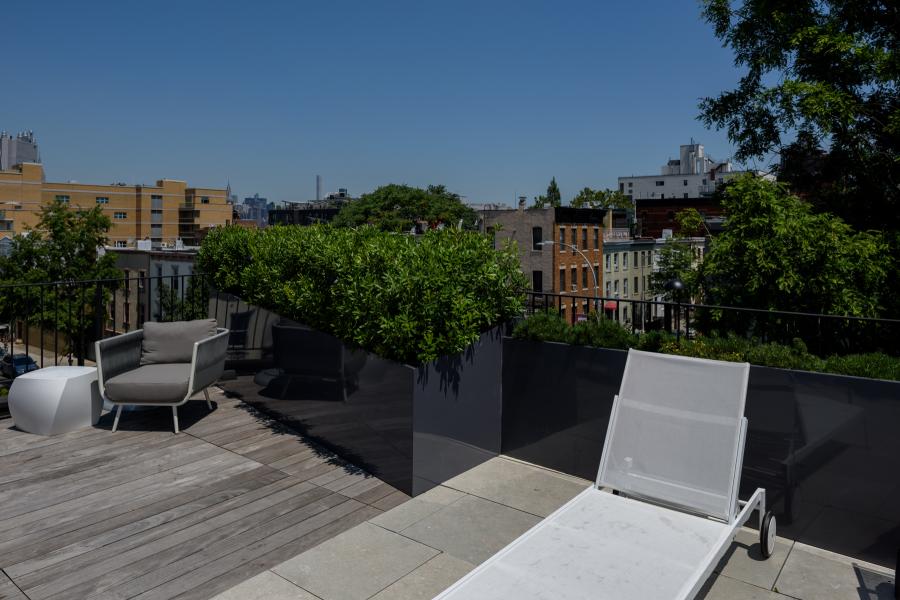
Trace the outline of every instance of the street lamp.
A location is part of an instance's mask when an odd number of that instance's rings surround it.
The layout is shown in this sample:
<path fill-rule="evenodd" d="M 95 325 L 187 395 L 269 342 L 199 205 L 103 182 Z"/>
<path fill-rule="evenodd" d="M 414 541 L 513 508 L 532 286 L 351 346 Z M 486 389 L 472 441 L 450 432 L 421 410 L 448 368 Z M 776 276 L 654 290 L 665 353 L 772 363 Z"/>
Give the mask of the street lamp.
<path fill-rule="evenodd" d="M 680 314 L 681 310 L 680 305 L 680 293 L 685 287 L 683 282 L 679 278 L 675 278 L 668 281 L 663 285 L 666 290 L 671 292 L 676 304 L 676 343 L 680 343 Z"/>
<path fill-rule="evenodd" d="M 581 256 L 587 264 L 592 276 L 595 285 L 594 286 L 595 313 L 599 321 L 599 283 L 597 278 L 597 274 L 591 262 L 588 258 L 576 245 L 563 242 L 558 242 L 554 240 L 544 240 L 537 245 L 543 246 L 555 244 L 570 248 Z M 573 315 L 574 313 L 574 302 L 573 304 Z"/>

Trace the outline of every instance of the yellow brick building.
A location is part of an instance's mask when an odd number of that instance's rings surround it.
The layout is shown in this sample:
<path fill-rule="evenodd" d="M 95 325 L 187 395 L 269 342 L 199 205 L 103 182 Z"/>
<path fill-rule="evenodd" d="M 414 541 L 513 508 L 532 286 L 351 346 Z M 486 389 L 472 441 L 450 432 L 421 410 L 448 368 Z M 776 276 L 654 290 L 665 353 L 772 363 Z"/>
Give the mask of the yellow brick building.
<path fill-rule="evenodd" d="M 45 182 L 42 164 L 24 163 L 6 171 L 0 171 L 0 237 L 8 237 L 23 232 L 37 223 L 40 207 L 57 199 L 63 201 L 73 209 L 88 209 L 100 204 L 112 223 L 109 235 L 110 245 L 118 247 L 136 247 L 137 241 L 149 240 L 154 248 L 173 246 L 178 238 L 186 245 L 197 245 L 208 228 L 231 224 L 233 207 L 227 201 L 226 190 L 217 188 L 192 188 L 182 181 L 165 179 L 157 181 L 156 186 L 119 184 L 107 185 Z"/>

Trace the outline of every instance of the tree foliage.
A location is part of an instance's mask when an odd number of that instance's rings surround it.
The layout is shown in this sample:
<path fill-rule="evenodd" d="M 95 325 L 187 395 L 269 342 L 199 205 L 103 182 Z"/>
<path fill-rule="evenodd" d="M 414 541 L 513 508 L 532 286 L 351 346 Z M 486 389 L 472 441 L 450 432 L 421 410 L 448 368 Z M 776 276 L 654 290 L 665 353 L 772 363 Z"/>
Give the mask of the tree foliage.
<path fill-rule="evenodd" d="M 684 285 L 684 289 L 677 301 L 696 301 L 700 293 L 699 261 L 694 257 L 695 245 L 687 238 L 699 235 L 704 231 L 703 218 L 695 208 L 687 208 L 678 212 L 675 217 L 679 225 L 679 233 L 668 240 L 659 251 L 656 261 L 656 267 L 650 277 L 650 290 L 655 294 L 662 295 L 671 300 L 675 300 L 671 291 L 666 289 L 666 284 L 678 278 Z"/>
<path fill-rule="evenodd" d="M 780 177 L 802 193 L 820 210 L 834 212 L 858 228 L 900 229 L 900 27 L 896 3 L 877 0 L 768 1 L 764 0 L 704 0 L 703 14 L 721 40 L 734 51 L 736 64 L 747 69 L 736 88 L 701 102 L 701 119 L 707 124 L 726 129 L 737 148 L 736 158 L 746 159 L 780 151 L 782 160 Z"/>
<path fill-rule="evenodd" d="M 390 184 L 381 187 L 344 206 L 338 213 L 334 220 L 334 225 L 341 227 L 358 227 L 364 225 L 372 225 L 384 231 L 401 232 L 408 232 L 420 222 L 426 222 L 431 229 L 442 225 L 446 227 L 457 227 L 461 224 L 463 229 L 475 229 L 477 222 L 477 213 L 468 206 L 463 203 L 459 195 L 448 191 L 443 185 L 431 185 L 424 189 L 404 185 Z"/>
<path fill-rule="evenodd" d="M 595 190 L 585 186 L 571 201 L 570 206 L 576 208 L 613 209 L 628 209 L 632 208 L 632 203 L 624 194 L 617 190 Z"/>
<path fill-rule="evenodd" d="M 553 177 L 547 189 L 546 195 L 536 197 L 533 208 L 557 207 L 561 206 L 561 193 L 554 177 Z"/>
<path fill-rule="evenodd" d="M 728 217 L 726 229 L 713 240 L 699 271 L 708 303 L 773 310 L 785 310 L 855 316 L 878 316 L 882 301 L 887 272 L 886 244 L 882 236 L 867 232 L 856 232 L 840 218 L 827 213 L 815 213 L 808 203 L 788 193 L 785 186 L 748 175 L 734 180 L 722 193 L 722 202 Z"/>
<path fill-rule="evenodd" d="M 96 306 L 104 306 L 116 283 L 76 285 L 74 281 L 114 279 L 120 277 L 120 273 L 115 267 L 115 256 L 100 251 L 107 241 L 107 233 L 111 225 L 110 219 L 103 214 L 100 205 L 88 210 L 73 210 L 59 200 L 42 206 L 37 226 L 13 239 L 9 256 L 0 257 L 0 280 L 4 284 L 28 284 L 59 282 L 59 285 L 21 286 L 7 289 L 0 300 L 0 311 L 5 321 L 28 316 L 28 323 L 34 325 L 40 324 L 78 339 L 91 328 Z"/>

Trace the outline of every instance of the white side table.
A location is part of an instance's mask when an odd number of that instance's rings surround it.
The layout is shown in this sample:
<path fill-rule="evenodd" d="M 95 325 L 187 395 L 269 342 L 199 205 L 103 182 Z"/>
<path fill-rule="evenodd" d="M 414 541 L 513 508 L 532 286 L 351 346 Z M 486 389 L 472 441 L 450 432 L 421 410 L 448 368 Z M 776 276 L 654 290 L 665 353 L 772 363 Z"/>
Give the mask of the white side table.
<path fill-rule="evenodd" d="M 102 401 L 99 393 L 96 367 L 63 366 L 43 368 L 21 375 L 14 379 L 8 398 L 9 411 L 16 426 L 23 431 L 41 435 L 56 435 L 95 425 L 101 416 Z"/>

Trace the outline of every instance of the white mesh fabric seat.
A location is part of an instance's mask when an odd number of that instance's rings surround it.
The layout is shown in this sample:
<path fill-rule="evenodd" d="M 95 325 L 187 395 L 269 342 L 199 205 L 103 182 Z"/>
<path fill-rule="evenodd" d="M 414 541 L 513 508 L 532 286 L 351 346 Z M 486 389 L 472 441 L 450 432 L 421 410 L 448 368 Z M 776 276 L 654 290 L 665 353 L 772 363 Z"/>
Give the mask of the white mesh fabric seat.
<path fill-rule="evenodd" d="M 633 351 L 629 353 L 618 398 L 613 411 L 599 471 L 598 484 L 631 494 L 642 496 L 729 521 L 736 515 L 736 477 L 739 473 L 740 437 L 750 365 Z"/>

